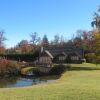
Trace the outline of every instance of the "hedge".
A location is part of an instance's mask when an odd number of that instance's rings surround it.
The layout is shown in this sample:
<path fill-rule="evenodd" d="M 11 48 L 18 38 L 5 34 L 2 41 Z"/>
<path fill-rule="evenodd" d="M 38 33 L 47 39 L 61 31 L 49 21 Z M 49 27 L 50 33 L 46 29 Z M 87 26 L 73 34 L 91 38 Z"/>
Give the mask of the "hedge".
<path fill-rule="evenodd" d="M 0 57 L 7 58 L 5 59 L 11 60 L 22 61 L 26 61 L 30 62 L 35 60 L 39 55 L 39 54 L 38 50 L 37 52 L 35 52 L 32 54 L 1 54 Z"/>

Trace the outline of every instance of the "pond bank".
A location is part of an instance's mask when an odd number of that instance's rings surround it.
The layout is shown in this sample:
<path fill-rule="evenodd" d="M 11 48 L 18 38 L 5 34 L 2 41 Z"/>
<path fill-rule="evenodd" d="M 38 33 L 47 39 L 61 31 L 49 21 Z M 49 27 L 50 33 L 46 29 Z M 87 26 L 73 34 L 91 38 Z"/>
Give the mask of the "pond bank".
<path fill-rule="evenodd" d="M 21 87 L 29 86 L 33 85 L 46 83 L 50 83 L 57 79 L 61 77 L 61 75 L 65 70 L 65 66 L 59 65 L 58 67 L 58 65 L 54 67 L 49 71 L 49 73 L 38 72 L 34 74 L 36 75 L 23 75 L 20 73 L 19 72 L 17 77 L 17 75 L 13 75 L 13 78 L 12 76 L 8 77 L 2 77 L 0 80 L 0 88 L 6 88 Z M 28 67 L 27 69 L 29 69 Z"/>
<path fill-rule="evenodd" d="M 20 76 L 16 77 L 4 78 L 0 79 L 0 88 L 11 88 L 20 87 L 24 87 L 34 85 L 48 83 L 50 83 L 59 78 L 59 76 L 52 76 L 38 77 L 25 77 Z"/>

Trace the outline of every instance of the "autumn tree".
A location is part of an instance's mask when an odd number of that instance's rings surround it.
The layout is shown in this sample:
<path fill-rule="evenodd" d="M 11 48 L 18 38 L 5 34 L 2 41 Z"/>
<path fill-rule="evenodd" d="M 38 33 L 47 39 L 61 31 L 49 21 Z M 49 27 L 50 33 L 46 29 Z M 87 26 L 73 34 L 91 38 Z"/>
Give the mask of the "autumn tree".
<path fill-rule="evenodd" d="M 31 50 L 31 48 L 28 41 L 27 40 L 23 40 L 19 43 L 18 44 L 16 50 L 17 52 L 22 53 L 29 53 Z"/>
<path fill-rule="evenodd" d="M 1 46 L 0 49 L 0 54 L 4 54 L 6 50 L 4 46 Z"/>
<path fill-rule="evenodd" d="M 100 63 L 100 7 L 99 5 L 98 11 L 94 13 L 93 20 L 91 23 L 92 27 L 94 27 L 93 31 L 90 32 L 93 33 L 89 36 L 88 36 L 90 41 L 91 39 L 92 41 L 93 42 L 89 41 L 88 42 L 91 42 L 91 48 L 90 48 L 92 51 L 92 53 L 86 54 L 86 57 L 90 59 L 92 59 L 90 60 L 94 62 L 97 63 L 95 64 Z M 87 42 L 85 43 L 89 44 Z M 87 38 L 86 35 L 85 37 Z"/>
<path fill-rule="evenodd" d="M 96 58 L 96 62 L 99 63 L 100 63 L 100 32 L 93 32 L 93 39 L 94 37 L 93 44 L 93 48 L 92 48 L 94 51 Z"/>
<path fill-rule="evenodd" d="M 76 35 L 73 39 L 73 43 L 75 46 L 83 48 L 85 50 L 91 50 L 92 46 L 92 42 L 93 36 L 92 31 L 80 30 L 79 29 L 76 33 Z"/>
<path fill-rule="evenodd" d="M 95 57 L 96 61 L 96 63 L 100 63 L 100 7 L 99 5 L 98 11 L 94 13 L 94 20 L 92 22 L 92 26 L 96 25 L 94 26 L 96 26 L 96 31 L 93 30 L 93 48 L 95 55 L 96 59 Z"/>
<path fill-rule="evenodd" d="M 77 47 L 82 47 L 82 39 L 79 37 L 75 37 L 73 41 L 73 44 Z"/>
<path fill-rule="evenodd" d="M 99 54 L 100 52 L 100 32 L 94 32 L 94 43 L 93 43 L 96 53 Z"/>
<path fill-rule="evenodd" d="M 17 49 L 12 47 L 7 49 L 6 48 L 6 53 L 9 54 L 15 54 L 16 53 L 15 49 Z"/>

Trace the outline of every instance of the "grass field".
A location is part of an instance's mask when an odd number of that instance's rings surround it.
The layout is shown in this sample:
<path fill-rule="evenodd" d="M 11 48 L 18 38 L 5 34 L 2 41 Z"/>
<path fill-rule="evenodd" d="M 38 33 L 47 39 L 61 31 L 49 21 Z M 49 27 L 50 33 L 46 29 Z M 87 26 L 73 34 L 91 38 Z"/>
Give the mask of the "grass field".
<path fill-rule="evenodd" d="M 94 66 L 96 65 L 92 64 L 85 63 L 83 64 L 74 64 L 70 65 L 73 66 L 73 70 L 66 71 L 60 78 L 56 80 L 52 83 L 46 84 L 35 85 L 27 87 L 19 88 L 1 88 L 0 91 L 0 100 L 100 100 L 100 70 L 97 68 L 100 68 L 100 65 Z"/>

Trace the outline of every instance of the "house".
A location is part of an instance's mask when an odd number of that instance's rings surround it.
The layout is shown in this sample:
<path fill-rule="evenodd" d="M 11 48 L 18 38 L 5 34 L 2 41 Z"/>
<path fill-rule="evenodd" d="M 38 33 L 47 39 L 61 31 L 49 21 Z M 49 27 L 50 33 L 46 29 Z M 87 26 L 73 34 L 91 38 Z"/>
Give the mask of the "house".
<path fill-rule="evenodd" d="M 44 48 L 42 47 L 39 51 L 39 55 L 36 61 L 34 62 L 37 64 L 44 65 L 50 67 L 48 66 L 52 66 L 53 63 L 60 63 L 58 64 L 67 63 L 81 63 L 83 58 L 84 58 L 84 52 L 82 48 L 74 47 L 69 47 L 71 46 L 67 47 L 58 47 Z"/>

